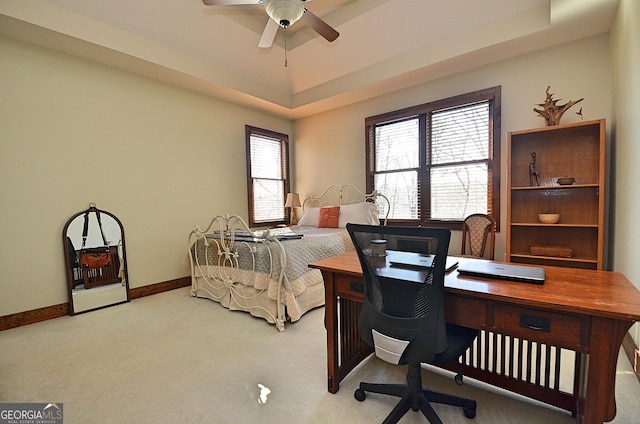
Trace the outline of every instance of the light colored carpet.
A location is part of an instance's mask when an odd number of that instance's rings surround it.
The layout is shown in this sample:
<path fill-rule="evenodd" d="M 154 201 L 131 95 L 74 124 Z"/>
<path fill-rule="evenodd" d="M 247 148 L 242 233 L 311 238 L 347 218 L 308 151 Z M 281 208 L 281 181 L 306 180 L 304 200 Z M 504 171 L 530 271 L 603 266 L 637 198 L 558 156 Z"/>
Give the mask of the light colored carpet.
<path fill-rule="evenodd" d="M 262 320 L 241 312 L 232 312 L 209 300 L 190 298 L 188 287 L 132 301 L 128 303 L 71 317 L 66 317 L 0 332 L 0 402 L 63 402 L 65 424 L 108 423 L 367 423 L 381 422 L 396 403 L 396 399 L 372 394 L 362 404 L 352 397 L 358 381 L 404 382 L 404 367 L 392 366 L 370 356 L 343 381 L 337 395 L 326 390 L 326 349 L 323 308 L 311 311 L 295 324 L 288 323 L 283 334 Z M 467 378 L 463 387 L 456 386 L 450 373 L 425 371 L 423 379 L 432 387 L 474 398 L 479 402 L 476 420 L 468 420 L 457 408 L 434 405 L 445 423 L 529 423 L 562 424 L 575 422 L 568 414 Z M 617 382 L 618 414 L 613 424 L 636 424 L 640 415 L 640 386 L 626 358 L 619 359 Z M 427 423 L 421 414 L 410 412 L 400 423 Z M 272 390 L 265 404 L 258 403 L 259 383 Z"/>

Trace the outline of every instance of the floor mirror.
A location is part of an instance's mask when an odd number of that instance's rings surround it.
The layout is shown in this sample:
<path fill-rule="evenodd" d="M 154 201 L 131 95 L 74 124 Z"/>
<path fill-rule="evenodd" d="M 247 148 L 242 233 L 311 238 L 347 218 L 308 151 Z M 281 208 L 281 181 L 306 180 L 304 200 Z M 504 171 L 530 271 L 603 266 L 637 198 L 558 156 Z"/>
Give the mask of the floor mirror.
<path fill-rule="evenodd" d="M 124 229 L 120 220 L 110 212 L 98 209 L 95 204 L 91 203 L 88 209 L 76 213 L 69 219 L 64 227 L 62 235 L 69 296 L 69 314 L 73 315 L 130 301 Z"/>

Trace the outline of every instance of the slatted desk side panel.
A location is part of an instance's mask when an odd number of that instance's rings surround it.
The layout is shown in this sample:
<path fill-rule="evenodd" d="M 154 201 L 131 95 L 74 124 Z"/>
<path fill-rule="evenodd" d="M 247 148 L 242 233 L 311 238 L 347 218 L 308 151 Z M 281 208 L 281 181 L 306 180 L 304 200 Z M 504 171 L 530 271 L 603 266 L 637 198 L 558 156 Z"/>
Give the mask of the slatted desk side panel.
<path fill-rule="evenodd" d="M 359 317 L 362 306 L 361 301 L 355 301 L 342 297 L 338 299 L 337 305 L 338 321 L 339 325 L 338 330 L 339 374 L 338 379 L 341 380 L 356 366 L 374 351 L 368 344 L 364 342 L 360 336 L 359 321 Z"/>
<path fill-rule="evenodd" d="M 470 349 L 461 357 L 459 366 L 448 366 L 447 368 L 453 371 L 461 370 L 465 376 L 476 378 L 493 385 L 517 392 L 568 411 L 575 416 L 579 389 L 578 385 L 582 358 L 581 354 L 570 350 L 547 344 L 483 330 Z"/>
<path fill-rule="evenodd" d="M 474 343 L 461 358 L 459 365 L 450 365 L 445 368 L 455 372 L 462 371 L 464 375 L 533 398 L 576 414 L 579 374 L 582 357 L 580 353 L 548 344 L 532 341 L 483 330 Z M 337 301 L 338 325 L 338 349 L 339 353 L 338 380 L 340 381 L 374 350 L 360 338 L 359 315 L 362 306 L 361 302 L 339 297 Z"/>

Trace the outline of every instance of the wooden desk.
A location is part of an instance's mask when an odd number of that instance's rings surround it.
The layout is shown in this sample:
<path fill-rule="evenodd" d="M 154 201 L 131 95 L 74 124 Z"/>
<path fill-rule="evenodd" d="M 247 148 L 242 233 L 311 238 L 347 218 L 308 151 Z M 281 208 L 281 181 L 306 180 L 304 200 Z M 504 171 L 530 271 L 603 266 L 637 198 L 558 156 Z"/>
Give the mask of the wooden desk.
<path fill-rule="evenodd" d="M 615 395 L 615 377 L 617 357 L 624 336 L 634 321 L 640 321 L 640 293 L 621 273 L 556 267 L 546 267 L 546 283 L 538 285 L 461 276 L 455 271 L 448 274 L 445 283 L 446 321 L 484 331 L 475 346 L 463 356 L 463 372 L 467 375 L 567 410 L 582 423 L 599 423 L 612 420 L 616 414 Z M 355 251 L 344 254 L 318 261 L 309 266 L 322 270 L 325 286 L 325 325 L 327 333 L 328 390 L 332 393 L 338 392 L 340 381 L 373 350 L 359 338 L 358 318 L 363 294 L 362 271 Z M 560 390 L 561 354 L 575 352 L 575 364 L 568 372 L 574 372 L 573 389 L 568 391 Z"/>

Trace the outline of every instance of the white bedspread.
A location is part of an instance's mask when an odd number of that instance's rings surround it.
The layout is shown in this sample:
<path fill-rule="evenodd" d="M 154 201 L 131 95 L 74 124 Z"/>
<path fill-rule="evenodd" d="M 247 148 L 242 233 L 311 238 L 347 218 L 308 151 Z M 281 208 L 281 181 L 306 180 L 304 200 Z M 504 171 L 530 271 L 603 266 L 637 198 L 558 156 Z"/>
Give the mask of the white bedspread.
<path fill-rule="evenodd" d="M 280 241 L 286 256 L 286 262 L 279 246 L 275 242 L 259 243 L 236 241 L 237 263 L 234 267 L 225 266 L 224 258 L 218 255 L 216 245 L 212 240 L 217 239 L 215 235 L 208 236 L 210 243 L 206 249 L 201 240 L 198 244 L 193 273 L 197 280 L 202 279 L 200 287 L 195 287 L 196 295 L 211 298 L 220 302 L 231 309 L 244 309 L 249 301 L 246 297 L 240 298 L 241 293 L 245 293 L 249 286 L 259 292 L 266 292 L 269 299 L 281 301 L 286 307 L 286 313 L 291 321 L 296 321 L 309 309 L 324 304 L 324 289 L 322 276 L 319 270 L 309 268 L 307 264 L 324 258 L 341 254 L 354 249 L 346 229 L 342 228 L 320 228 L 304 226 L 292 226 L 291 231 L 304 236 L 298 239 Z M 285 263 L 284 276 L 279 286 L 279 278 L 283 262 Z M 314 291 L 314 296 L 304 297 L 306 291 Z"/>

